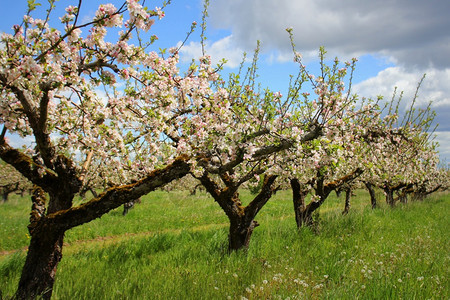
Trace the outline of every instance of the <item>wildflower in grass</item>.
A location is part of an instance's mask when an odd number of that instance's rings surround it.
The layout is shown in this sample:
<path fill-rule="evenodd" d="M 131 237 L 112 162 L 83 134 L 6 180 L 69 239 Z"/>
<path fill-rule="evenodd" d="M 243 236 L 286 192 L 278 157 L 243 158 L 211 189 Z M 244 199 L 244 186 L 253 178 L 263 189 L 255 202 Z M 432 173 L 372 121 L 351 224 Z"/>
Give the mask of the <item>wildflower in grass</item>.
<path fill-rule="evenodd" d="M 329 275 L 324 275 L 324 278 L 327 279 L 328 279 Z"/>
<path fill-rule="evenodd" d="M 268 281 L 267 280 L 263 280 L 263 284 L 268 284 Z"/>
<path fill-rule="evenodd" d="M 234 273 L 233 276 L 234 278 L 238 278 L 238 274 Z"/>
<path fill-rule="evenodd" d="M 424 279 L 424 277 L 423 276 L 419 276 L 418 278 L 417 276 L 417 281 L 423 281 Z"/>
<path fill-rule="evenodd" d="M 361 288 L 362 289 L 364 290 L 366 287 L 365 285 L 362 285 Z"/>
<path fill-rule="evenodd" d="M 316 290 L 318 289 L 321 289 L 323 286 L 323 284 L 318 284 L 312 288 Z"/>
<path fill-rule="evenodd" d="M 400 277 L 397 281 L 400 283 L 402 283 L 402 279 Z"/>
<path fill-rule="evenodd" d="M 435 278 L 436 283 L 439 284 L 440 284 L 440 280 L 438 275 L 436 275 Z M 432 278 L 433 280 L 433 277 Z"/>
<path fill-rule="evenodd" d="M 247 293 L 251 294 L 252 293 L 252 289 L 249 287 L 247 287 L 246 290 Z"/>

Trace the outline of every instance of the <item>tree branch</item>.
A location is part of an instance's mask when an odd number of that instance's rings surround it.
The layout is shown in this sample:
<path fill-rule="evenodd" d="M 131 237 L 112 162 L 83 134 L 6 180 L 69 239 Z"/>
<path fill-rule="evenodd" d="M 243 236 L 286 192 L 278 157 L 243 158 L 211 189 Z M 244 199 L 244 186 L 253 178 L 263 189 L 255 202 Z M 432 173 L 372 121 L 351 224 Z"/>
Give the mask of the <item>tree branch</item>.
<path fill-rule="evenodd" d="M 340 178 L 335 181 L 329 183 L 324 186 L 324 192 L 328 194 L 332 191 L 346 183 L 353 181 L 356 178 L 363 173 L 363 169 L 359 168 L 356 169 L 356 170 L 349 174 Z"/>
<path fill-rule="evenodd" d="M 162 169 L 155 170 L 142 179 L 132 184 L 113 187 L 92 200 L 77 207 L 74 207 L 67 210 L 56 212 L 45 217 L 44 224 L 51 223 L 55 225 L 61 230 L 66 230 L 94 220 L 125 203 L 145 195 L 152 191 L 188 174 L 190 170 L 187 156 L 180 156 L 170 165 Z"/>
<path fill-rule="evenodd" d="M 57 174 L 41 165 L 35 163 L 32 158 L 23 153 L 18 150 L 11 147 L 4 141 L 0 145 L 0 157 L 6 162 L 12 166 L 19 171 L 22 175 L 28 179 L 33 183 L 41 187 L 48 192 L 49 192 L 58 180 Z"/>
<path fill-rule="evenodd" d="M 80 75 L 83 71 L 105 67 L 109 68 L 115 72 L 115 73 L 119 73 L 120 71 L 120 69 L 116 65 L 109 63 L 106 62 L 101 59 L 99 59 L 95 61 L 87 64 L 83 64 L 79 66 L 78 71 Z"/>
<path fill-rule="evenodd" d="M 261 209 L 268 201 L 271 197 L 274 191 L 274 189 L 273 185 L 275 181 L 278 176 L 276 175 L 269 175 L 264 178 L 264 180 L 263 185 L 260 192 L 258 194 L 245 208 L 245 215 L 247 215 L 252 218 L 254 218 Z"/>
<path fill-rule="evenodd" d="M 278 144 L 265 146 L 255 151 L 251 158 L 253 160 L 261 160 L 272 154 L 286 150 L 294 146 L 297 141 L 290 139 L 282 139 Z M 213 174 L 219 174 L 231 171 L 235 167 L 244 161 L 244 155 L 243 151 L 237 155 L 236 159 L 229 162 L 219 167 L 215 168 L 207 165 L 207 160 L 200 161 L 201 165 L 209 172 Z M 303 143 L 315 139 L 323 134 L 321 125 L 312 125 L 309 131 L 300 138 L 298 142 Z M 254 134 L 262 135 L 265 131 L 260 131 Z"/>

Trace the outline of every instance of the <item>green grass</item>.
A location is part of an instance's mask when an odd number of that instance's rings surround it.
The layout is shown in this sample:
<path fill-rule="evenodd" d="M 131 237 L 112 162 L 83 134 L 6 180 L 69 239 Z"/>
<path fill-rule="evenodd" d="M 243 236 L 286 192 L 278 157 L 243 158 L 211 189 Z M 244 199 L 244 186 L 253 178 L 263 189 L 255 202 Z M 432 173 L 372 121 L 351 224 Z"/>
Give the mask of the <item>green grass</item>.
<path fill-rule="evenodd" d="M 352 207 L 348 216 L 342 216 L 343 198 L 330 197 L 320 210 L 320 222 L 317 233 L 307 229 L 296 231 L 290 192 L 281 191 L 263 208 L 257 218 L 261 225 L 255 230 L 248 252 L 226 254 L 227 218 L 214 201 L 204 194 L 190 196 L 184 192 L 157 192 L 148 195 L 124 218 L 119 209 L 99 219 L 67 232 L 63 259 L 59 265 L 53 299 L 228 299 L 324 299 L 449 299 L 449 194 L 436 194 L 421 202 L 413 202 L 390 209 L 380 201 L 381 207 L 372 211 L 366 191 L 357 191 L 357 196 L 352 199 Z M 26 228 L 29 202 L 23 199 L 16 198 L 0 206 L 0 218 L 1 222 L 0 251 L 23 249 L 27 244 Z M 0 255 L 0 290 L 5 298 L 11 296 L 16 288 L 25 255 L 23 250 Z M 248 201 L 249 195 L 244 191 L 242 197 Z"/>
<path fill-rule="evenodd" d="M 16 195 L 11 194 L 8 201 L 5 203 L 0 203 L 0 251 L 12 250 L 27 246 L 29 241 L 27 226 L 29 223 L 28 219 L 31 206 L 31 201 L 27 202 L 24 197 L 23 199 Z"/>

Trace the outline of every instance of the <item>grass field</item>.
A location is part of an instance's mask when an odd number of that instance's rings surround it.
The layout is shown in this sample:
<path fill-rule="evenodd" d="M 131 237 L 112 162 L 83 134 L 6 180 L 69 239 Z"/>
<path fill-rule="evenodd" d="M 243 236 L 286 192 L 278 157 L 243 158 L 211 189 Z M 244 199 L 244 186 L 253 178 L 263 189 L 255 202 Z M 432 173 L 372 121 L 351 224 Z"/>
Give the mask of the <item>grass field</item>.
<path fill-rule="evenodd" d="M 265 206 L 257 217 L 260 227 L 256 228 L 247 252 L 226 254 L 228 222 L 226 217 L 215 202 L 205 194 L 189 196 L 187 192 L 153 192 L 123 218 L 121 208 L 95 221 L 76 228 L 67 232 L 63 258 L 58 269 L 53 299 L 449 299 L 449 262 L 450 194 L 436 193 L 422 202 L 412 202 L 392 209 L 385 206 L 380 194 L 380 208 L 371 211 L 367 191 L 360 190 L 352 200 L 352 208 L 347 216 L 341 216 L 344 199 L 331 196 L 320 210 L 319 226 L 315 232 L 309 229 L 296 230 L 290 192 L 281 191 Z M 0 204 L 0 290 L 6 299 L 13 294 L 17 285 L 29 240 L 27 228 L 30 201 L 13 195 L 8 203 Z M 243 192 L 243 199 L 250 198 Z"/>

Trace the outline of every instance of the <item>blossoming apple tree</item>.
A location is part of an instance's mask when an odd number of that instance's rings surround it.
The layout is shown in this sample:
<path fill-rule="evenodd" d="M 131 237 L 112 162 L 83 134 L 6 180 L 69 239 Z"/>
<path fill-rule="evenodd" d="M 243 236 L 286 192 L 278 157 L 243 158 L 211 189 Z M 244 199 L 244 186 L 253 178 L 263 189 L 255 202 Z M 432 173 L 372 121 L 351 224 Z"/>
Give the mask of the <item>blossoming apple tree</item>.
<path fill-rule="evenodd" d="M 436 145 L 431 139 L 434 130 L 430 130 L 435 114 L 429 106 L 424 109 L 415 109 L 415 104 L 417 96 L 417 91 L 410 106 L 400 117 L 399 109 L 402 99 L 401 95 L 397 100 L 394 95 L 392 101 L 385 106 L 386 113 L 378 114 L 378 127 L 364 134 L 363 139 L 372 144 L 366 157 L 372 167 L 364 176 L 366 184 L 378 186 L 385 192 L 387 204 L 393 206 L 398 199 L 406 203 L 406 195 L 423 182 L 429 180 L 437 171 L 438 157 L 435 149 Z M 394 192 L 398 193 L 400 197 L 394 198 Z M 420 83 L 417 88 L 419 91 Z"/>
<path fill-rule="evenodd" d="M 198 123 L 208 124 L 211 132 L 217 132 L 213 139 L 207 139 L 209 144 L 202 147 L 209 150 L 204 158 L 199 160 L 194 174 L 225 212 L 230 221 L 229 242 L 229 251 L 248 247 L 253 230 L 258 224 L 254 218 L 267 202 L 277 188 L 276 177 L 301 173 L 305 168 L 306 162 L 293 163 L 295 155 L 304 157 L 311 144 L 316 145 L 322 135 L 330 137 L 339 129 L 350 105 L 354 100 L 348 91 L 344 93 L 344 84 L 342 80 L 346 77 L 348 68 L 353 69 L 355 63 L 349 63 L 339 69 L 337 60 L 331 68 L 324 64 L 325 49 L 321 49 L 322 75 L 316 81 L 302 63 L 300 54 L 294 51 L 295 61 L 299 63 L 299 73 L 291 79 L 288 95 L 283 98 L 281 94 L 269 90 L 257 91 L 255 84 L 258 47 L 253 62 L 246 73 L 232 74 L 226 85 L 221 86 L 227 93 L 227 97 L 223 98 L 229 108 L 229 127 L 202 120 L 194 120 Z M 242 203 L 238 191 L 243 184 L 256 179 L 261 185 L 259 193 L 246 206 Z M 319 147 L 314 158 L 319 160 L 321 155 L 328 155 L 323 151 L 323 147 Z M 314 93 L 314 97 L 302 90 L 307 89 L 309 84 Z M 292 31 L 288 30 L 292 39 Z M 323 82 L 326 77 L 329 82 Z M 350 174 L 348 178 L 355 176 Z"/>
<path fill-rule="evenodd" d="M 307 123 L 296 113 L 292 113 L 292 99 L 282 100 L 281 93 L 275 93 L 267 89 L 263 91 L 257 91 L 255 82 L 258 47 L 253 62 L 246 73 L 232 74 L 227 82 L 218 89 L 226 91 L 226 97 L 221 98 L 228 108 L 227 120 L 222 112 L 219 122 L 209 122 L 202 116 L 198 115 L 199 119 L 192 118 L 191 121 L 203 124 L 208 124 L 210 134 L 213 138 L 207 139 L 208 143 L 202 146 L 205 151 L 204 156 L 199 159 L 193 172 L 195 176 L 224 211 L 230 222 L 228 247 L 230 251 L 248 247 L 254 228 L 259 225 L 254 218 L 270 198 L 276 189 L 275 181 L 278 175 L 277 170 L 283 167 L 277 165 L 277 156 L 297 143 L 301 143 L 317 138 L 321 133 L 321 127 Z M 251 180 L 261 181 L 262 185 L 259 191 L 252 201 L 245 206 L 239 196 L 238 189 Z M 297 130 L 286 135 L 287 129 L 295 125 Z M 196 136 L 192 132 L 189 136 Z"/>
<path fill-rule="evenodd" d="M 16 295 L 19 300 L 41 296 L 46 299 L 50 298 L 58 264 L 61 259 L 65 231 L 99 217 L 111 210 L 189 173 L 191 156 L 184 140 L 178 137 L 185 121 L 194 118 L 197 113 L 205 115 L 210 107 L 221 107 L 222 90 L 212 91 L 210 84 L 218 79 L 217 70 L 211 67 L 210 59 L 201 59 L 199 64 L 193 64 L 185 74 L 179 74 L 177 49 L 173 48 L 167 57 L 147 49 L 156 38 L 146 35 L 156 19 L 165 16 L 161 8 L 145 9 L 138 0 L 128 0 L 118 8 L 111 4 L 100 5 L 92 21 L 81 24 L 81 12 L 83 1 L 79 0 L 77 6 L 68 6 L 58 25 L 51 22 L 55 1 L 51 1 L 45 19 L 33 18 L 32 13 L 37 4 L 29 0 L 29 9 L 21 25 L 14 25 L 12 34 L 2 33 L 0 53 L 0 120 L 3 126 L 0 135 L 0 157 L 15 168 L 35 185 L 29 229 L 31 239 Z M 78 206 L 73 206 L 73 197 L 84 188 L 100 186 L 110 186 L 104 192 Z M 5 137 L 11 133 L 23 138 L 32 137 L 33 142 L 25 151 L 12 147 Z M 113 36 L 107 32 L 115 32 L 120 26 L 122 30 Z M 204 137 L 199 129 L 197 137 L 200 141 Z"/>
<path fill-rule="evenodd" d="M 292 189 L 296 223 L 299 228 L 305 224 L 312 225 L 312 213 L 321 206 L 331 192 L 352 181 L 362 173 L 365 167 L 363 163 L 364 149 L 359 138 L 363 128 L 367 125 L 365 120 L 371 120 L 370 115 L 375 113 L 374 106 L 366 105 L 358 109 L 355 107 L 357 96 L 351 94 L 351 83 L 356 61 L 348 62 L 343 65 L 336 58 L 330 67 L 325 62 L 325 52 L 322 47 L 319 54 L 321 69 L 321 74 L 316 78 L 309 74 L 306 76 L 314 89 L 317 99 L 309 103 L 302 104 L 298 109 L 306 116 L 305 112 L 314 112 L 310 117 L 310 122 L 321 124 L 323 136 L 309 142 L 299 143 L 294 147 L 288 150 L 288 154 L 284 156 L 285 160 L 282 165 L 286 167 L 282 172 L 284 178 L 289 181 Z M 315 192 L 310 203 L 306 205 L 306 197 L 313 189 Z M 316 110 L 316 103 L 320 103 L 321 107 Z M 347 89 L 344 82 L 347 77 L 348 82 Z M 301 69 L 305 70 L 304 66 L 300 63 Z M 309 95 L 302 94 L 304 98 Z"/>

